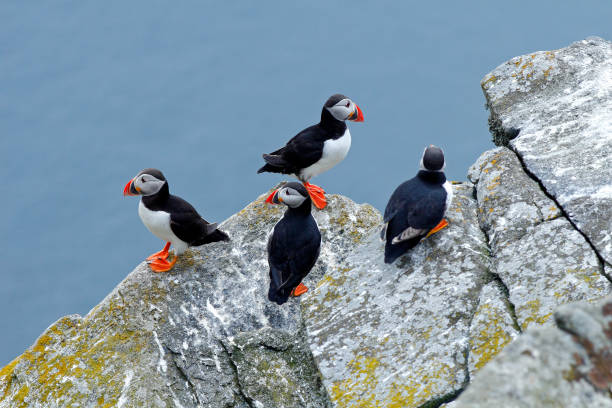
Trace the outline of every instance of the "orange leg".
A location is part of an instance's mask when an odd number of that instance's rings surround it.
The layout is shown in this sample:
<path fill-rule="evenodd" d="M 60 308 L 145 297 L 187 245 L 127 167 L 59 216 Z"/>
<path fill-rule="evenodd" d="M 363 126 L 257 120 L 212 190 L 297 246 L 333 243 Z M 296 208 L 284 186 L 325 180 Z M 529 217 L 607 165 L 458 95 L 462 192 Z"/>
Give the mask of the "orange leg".
<path fill-rule="evenodd" d="M 151 268 L 154 272 L 166 272 L 172 269 L 178 259 L 178 256 L 174 256 L 173 260 L 169 262 L 165 259 L 163 259 L 159 258 L 148 261 L 148 263 Z"/>
<path fill-rule="evenodd" d="M 293 297 L 298 297 L 304 294 L 308 291 L 308 288 L 302 283 L 299 284 L 299 285 L 292 290 L 291 295 Z"/>
<path fill-rule="evenodd" d="M 309 193 L 309 194 L 314 205 L 319 209 L 324 209 L 327 203 L 325 196 L 325 192 L 320 186 L 313 185 L 308 182 L 303 182 L 304 185 Z"/>
<path fill-rule="evenodd" d="M 425 238 L 429 237 L 430 236 L 448 226 L 448 224 L 447 220 L 443 219 L 442 219 L 438 225 L 429 231 Z"/>
<path fill-rule="evenodd" d="M 169 254 L 169 250 L 171 243 L 167 242 L 165 246 L 162 250 L 158 252 L 153 254 L 146 258 L 148 260 L 160 259 L 165 260 L 168 258 Z"/>

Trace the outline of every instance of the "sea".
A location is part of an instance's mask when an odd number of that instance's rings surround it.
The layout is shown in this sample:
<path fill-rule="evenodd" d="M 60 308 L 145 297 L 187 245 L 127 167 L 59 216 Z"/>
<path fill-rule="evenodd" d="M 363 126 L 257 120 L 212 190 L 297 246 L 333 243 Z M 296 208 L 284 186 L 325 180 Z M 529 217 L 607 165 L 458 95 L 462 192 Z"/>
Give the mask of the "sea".
<path fill-rule="evenodd" d="M 208 221 L 221 222 L 285 178 L 280 175 L 255 173 L 262 164 L 261 154 L 278 148 L 304 127 L 317 123 L 324 100 L 336 92 L 349 96 L 364 110 L 365 122 L 349 124 L 353 143 L 346 160 L 314 181 L 328 192 L 346 195 L 358 202 L 368 202 L 382 211 L 395 186 L 416 174 L 423 149 L 431 143 L 443 147 L 447 160 L 446 175 L 452 180 L 465 180 L 467 170 L 483 151 L 493 148 L 480 81 L 488 72 L 516 55 L 559 48 L 594 35 L 612 40 L 612 4 L 609 0 L 576 2 L 542 1 L 382 1 L 232 2 L 210 1 L 71 1 L 34 2 L 0 1 L 0 212 L 0 368 L 22 353 L 52 323 L 66 314 L 85 314 L 104 298 L 141 260 L 164 245 L 147 231 L 137 216 L 138 199 L 122 196 L 123 187 L 141 168 L 161 168 L 169 181 L 171 191 L 191 202 Z"/>

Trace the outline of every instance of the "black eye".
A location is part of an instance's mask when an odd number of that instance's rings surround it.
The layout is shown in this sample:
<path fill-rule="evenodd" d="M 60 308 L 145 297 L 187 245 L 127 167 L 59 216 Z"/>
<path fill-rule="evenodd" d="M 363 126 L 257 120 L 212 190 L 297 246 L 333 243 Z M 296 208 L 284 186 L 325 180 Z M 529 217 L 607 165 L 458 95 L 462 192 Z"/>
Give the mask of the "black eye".
<path fill-rule="evenodd" d="M 142 184 L 143 183 L 147 182 L 146 181 L 143 176 L 141 179 Z"/>
<path fill-rule="evenodd" d="M 350 102 L 347 102 L 345 106 L 348 108 L 349 106 L 350 108 Z"/>

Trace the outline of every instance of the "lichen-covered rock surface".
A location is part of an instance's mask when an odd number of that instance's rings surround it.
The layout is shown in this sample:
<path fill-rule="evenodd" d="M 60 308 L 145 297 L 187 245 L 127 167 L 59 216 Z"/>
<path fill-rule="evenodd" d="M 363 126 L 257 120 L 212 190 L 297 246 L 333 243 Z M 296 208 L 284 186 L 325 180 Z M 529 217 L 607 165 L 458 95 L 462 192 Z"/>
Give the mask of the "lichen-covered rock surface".
<path fill-rule="evenodd" d="M 514 58 L 496 68 L 482 80 L 482 85 L 490 112 L 490 123 L 496 144 L 508 146 L 517 153 L 527 169 L 564 210 L 571 221 L 588 239 L 607 263 L 612 263 L 612 239 L 609 233 L 612 229 L 612 101 L 612 42 L 593 37 L 558 50 L 533 53 Z"/>
<path fill-rule="evenodd" d="M 517 337 L 520 331 L 513 318 L 513 312 L 503 285 L 498 280 L 494 280 L 482 287 L 476 310 L 470 324 L 470 337 L 468 367 L 470 377 L 487 364 L 491 358 Z"/>
<path fill-rule="evenodd" d="M 170 273 L 153 274 L 143 262 L 122 283 L 85 317 L 68 316 L 53 324 L 26 352 L 0 371 L 0 407 L 123 407 L 136 406 L 161 407 L 331 407 L 304 335 L 303 324 L 297 298 L 280 307 L 267 301 L 268 272 L 265 246 L 267 235 L 286 207 L 265 205 L 264 195 L 222 224 L 221 228 L 231 236 L 231 243 L 216 243 L 187 251 Z M 324 240 L 320 259 L 305 283 L 313 287 L 327 269 L 337 269 L 349 251 L 380 224 L 380 214 L 369 205 L 358 205 L 340 196 L 329 196 L 330 204 L 325 211 L 315 213 Z"/>
<path fill-rule="evenodd" d="M 329 270 L 312 294 L 302 303 L 310 345 L 332 400 L 338 407 L 412 407 L 453 397 L 467 382 L 470 321 L 477 307 L 481 288 L 490 280 L 488 249 L 485 236 L 478 227 L 476 201 L 473 197 L 472 184 L 454 185 L 455 198 L 448 214 L 449 227 L 427 239 L 409 254 L 388 265 L 383 263 L 383 245 L 377 231 L 366 239 L 362 247 L 349 256 L 342 267 Z"/>
<path fill-rule="evenodd" d="M 523 330 L 532 325 L 553 325 L 551 316 L 558 305 L 579 300 L 595 300 L 610 293 L 612 286 L 602 270 L 596 253 L 585 239 L 562 214 L 555 202 L 547 197 L 538 184 L 525 173 L 515 153 L 504 147 L 485 152 L 470 169 L 468 176 L 475 185 L 479 205 L 478 216 L 481 228 L 489 238 L 492 258 L 491 271 L 498 276 L 508 291 L 510 301 L 514 308 L 518 325 Z"/>
<path fill-rule="evenodd" d="M 331 194 L 326 210 L 313 210 L 324 240 L 320 258 L 305 282 L 310 292 L 280 307 L 267 301 L 266 237 L 285 207 L 265 205 L 264 195 L 220 225 L 232 237 L 231 243 L 216 243 L 187 251 L 170 273 L 154 274 L 142 263 L 86 316 L 66 316 L 49 327 L 28 350 L 0 371 L 0 407 L 204 407 L 219 408 L 480 407 L 612 407 L 612 309 L 611 259 L 612 247 L 612 43 L 594 37 L 553 52 L 539 52 L 512 59 L 484 77 L 482 84 L 491 114 L 490 123 L 498 148 L 485 152 L 468 171 L 468 182 L 453 184 L 455 197 L 447 216 L 450 226 L 430 237 L 391 265 L 384 264 L 380 213 L 367 204 L 359 205 L 344 197 Z"/>
<path fill-rule="evenodd" d="M 556 327 L 531 329 L 503 350 L 497 358 L 482 369 L 464 393 L 452 404 L 452 408 L 474 408 L 505 407 L 509 408 L 530 407 L 564 407 L 581 408 L 612 407 L 610 392 L 612 385 L 612 296 L 595 304 L 573 304 L 561 306 L 555 314 Z"/>

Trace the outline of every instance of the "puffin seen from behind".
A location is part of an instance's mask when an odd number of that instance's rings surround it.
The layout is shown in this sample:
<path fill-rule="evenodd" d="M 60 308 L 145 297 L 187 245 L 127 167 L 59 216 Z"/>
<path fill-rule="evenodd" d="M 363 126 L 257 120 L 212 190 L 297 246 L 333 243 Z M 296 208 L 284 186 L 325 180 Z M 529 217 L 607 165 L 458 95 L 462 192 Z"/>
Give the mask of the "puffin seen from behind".
<path fill-rule="evenodd" d="M 322 209 L 327 205 L 323 189 L 309 183 L 310 179 L 330 169 L 345 158 L 350 148 L 351 142 L 350 132 L 345 122 L 347 120 L 362 122 L 364 118 L 362 111 L 352 100 L 342 94 L 335 94 L 330 97 L 323 106 L 320 122 L 303 130 L 287 142 L 285 146 L 269 154 L 262 154 L 266 164 L 258 170 L 258 173 L 267 172 L 290 174 L 295 176 L 305 185 L 316 207 Z"/>
<path fill-rule="evenodd" d="M 415 246 L 422 240 L 447 226 L 448 222 L 443 218 L 451 203 L 453 194 L 452 187 L 447 180 L 443 171 L 445 164 L 443 150 L 436 146 L 430 144 L 424 151 L 420 165 L 420 170 L 415 177 L 401 184 L 393 193 L 386 207 L 384 215 L 384 226 L 381 232 L 381 239 L 386 240 L 384 262 L 388 264 L 392 263 L 407 251 Z"/>
<path fill-rule="evenodd" d="M 131 196 L 142 195 L 137 212 L 145 226 L 157 237 L 167 242 L 163 249 L 147 258 L 148 263 L 154 272 L 165 272 L 171 270 L 178 258 L 188 247 L 197 246 L 219 241 L 229 241 L 227 234 L 217 228 L 217 223 L 209 223 L 200 216 L 193 206 L 181 198 L 170 194 L 168 184 L 162 172 L 157 169 L 149 168 L 141 171 L 131 180 L 126 185 L 122 194 Z M 174 256 L 171 262 L 167 260 L 170 255 L 169 249 L 172 244 Z"/>
<path fill-rule="evenodd" d="M 269 237 L 267 246 L 270 280 L 268 299 L 280 305 L 286 302 L 290 296 L 299 296 L 307 292 L 308 288 L 301 283 L 315 264 L 319 256 L 321 243 L 321 235 L 316 222 L 311 214 L 311 199 L 307 190 L 303 185 L 297 182 L 291 182 L 284 185 L 275 191 L 265 201 L 272 204 L 283 204 L 288 207 L 284 215 L 273 228 Z"/>

